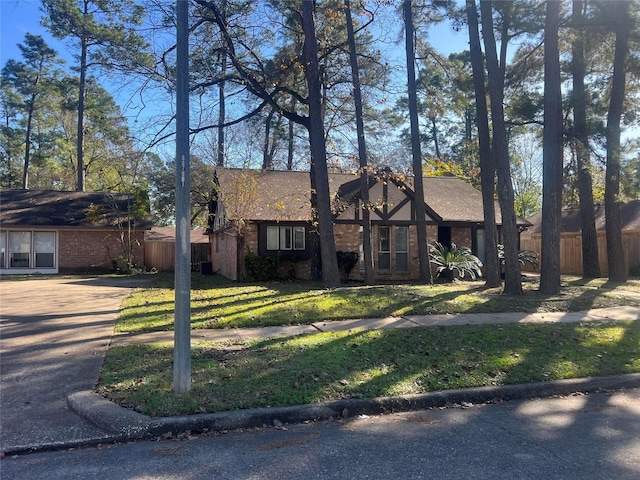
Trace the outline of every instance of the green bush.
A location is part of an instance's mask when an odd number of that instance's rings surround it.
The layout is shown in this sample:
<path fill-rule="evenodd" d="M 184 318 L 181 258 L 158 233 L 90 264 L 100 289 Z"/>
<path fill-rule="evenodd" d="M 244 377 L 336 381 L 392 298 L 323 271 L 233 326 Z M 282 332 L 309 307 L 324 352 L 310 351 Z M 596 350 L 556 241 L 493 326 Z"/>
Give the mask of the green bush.
<path fill-rule="evenodd" d="M 245 257 L 245 267 L 248 274 L 253 280 L 260 281 L 268 281 L 276 279 L 278 276 L 278 271 L 280 264 L 280 255 L 279 253 L 273 256 L 263 257 L 248 251 Z"/>
<path fill-rule="evenodd" d="M 345 280 L 349 278 L 350 273 L 354 267 L 358 264 L 359 260 L 359 256 L 358 252 L 348 251 L 337 251 L 337 262 L 340 269 L 344 271 L 345 275 Z"/>
<path fill-rule="evenodd" d="M 483 264 L 471 251 L 468 247 L 457 247 L 453 242 L 449 248 L 436 241 L 435 246 L 430 246 L 430 262 L 436 265 L 438 274 L 444 278 L 447 282 L 452 282 L 455 276 L 463 277 L 468 274 L 473 279 L 482 275 L 481 268 Z"/>

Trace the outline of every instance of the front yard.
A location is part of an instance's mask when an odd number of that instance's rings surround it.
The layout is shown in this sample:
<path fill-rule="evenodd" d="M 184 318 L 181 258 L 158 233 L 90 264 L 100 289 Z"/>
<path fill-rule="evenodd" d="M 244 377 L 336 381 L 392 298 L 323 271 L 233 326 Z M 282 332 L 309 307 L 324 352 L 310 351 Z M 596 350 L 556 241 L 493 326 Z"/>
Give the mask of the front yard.
<path fill-rule="evenodd" d="M 192 329 L 215 328 L 254 327 L 313 323 L 317 321 L 424 314 L 463 313 L 577 311 L 619 305 L 640 305 L 640 280 L 630 280 L 623 285 L 607 283 L 605 278 L 585 282 L 578 278 L 565 278 L 560 295 L 547 296 L 537 292 L 538 282 L 536 277 L 527 278 L 523 283 L 524 295 L 517 297 L 502 295 L 500 289 L 485 289 L 482 281 L 457 282 L 452 284 L 413 285 L 350 286 L 327 290 L 318 284 L 283 282 L 247 284 L 228 281 L 219 276 L 194 275 L 192 280 L 191 311 Z M 135 332 L 173 330 L 173 306 L 174 300 L 173 279 L 172 275 L 158 275 L 151 287 L 138 292 L 126 300 L 116 329 L 120 332 Z M 637 293 L 633 297 L 625 293 L 630 291 Z"/>
<path fill-rule="evenodd" d="M 108 350 L 97 391 L 119 404 L 152 416 L 204 413 L 256 407 L 293 405 L 341 399 L 401 395 L 456 388 L 519 383 L 588 376 L 640 372 L 640 320 L 573 324 L 457 326 L 329 333 L 286 338 L 227 343 L 195 342 L 192 346 L 192 391 L 185 395 L 172 394 L 172 344 L 118 346 Z M 456 312 L 562 311 L 619 305 L 640 305 L 640 281 L 632 280 L 623 285 L 610 285 L 603 279 L 584 282 L 579 279 L 565 279 L 560 296 L 538 295 L 536 278 L 527 280 L 523 297 L 505 297 L 497 290 L 484 290 L 481 281 L 432 286 L 402 285 L 369 287 L 359 286 L 327 290 L 316 285 L 283 283 L 239 284 L 216 277 L 193 276 L 192 308 L 194 328 L 216 328 L 309 323 L 323 319 L 368 318 L 390 315 Z M 173 320 L 172 276 L 158 276 L 150 288 L 141 289 L 125 301 L 117 330 L 135 332 L 171 329 Z"/>

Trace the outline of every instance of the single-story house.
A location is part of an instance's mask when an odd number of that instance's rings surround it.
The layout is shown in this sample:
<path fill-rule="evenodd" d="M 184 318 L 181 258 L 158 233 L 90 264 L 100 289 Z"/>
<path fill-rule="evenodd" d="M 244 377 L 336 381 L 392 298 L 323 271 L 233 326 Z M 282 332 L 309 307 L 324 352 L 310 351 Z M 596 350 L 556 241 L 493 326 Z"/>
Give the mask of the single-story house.
<path fill-rule="evenodd" d="M 241 279 L 242 258 L 249 252 L 263 256 L 280 254 L 283 262 L 293 263 L 296 278 L 310 279 L 312 254 L 310 238 L 313 229 L 310 199 L 312 190 L 309 173 L 296 171 L 266 171 L 218 168 L 216 172 L 217 200 L 212 203 L 210 220 L 211 256 L 214 270 L 231 279 Z M 413 179 L 385 173 L 371 177 L 369 195 L 372 229 L 373 254 L 375 274 L 378 281 L 406 281 L 419 279 Z M 480 259 L 484 259 L 484 224 L 482 193 L 456 176 L 424 177 L 428 241 L 469 247 Z M 359 198 L 360 176 L 352 174 L 330 174 L 329 179 L 334 215 L 334 231 L 336 250 L 360 253 L 360 268 L 354 268 L 349 277 L 354 279 L 362 276 L 362 226 L 361 203 Z M 496 222 L 500 230 L 500 208 L 496 202 Z M 517 219 L 521 228 L 529 224 L 525 219 Z"/>
<path fill-rule="evenodd" d="M 89 272 L 112 271 L 130 247 L 134 264 L 142 264 L 144 256 L 144 232 L 152 227 L 150 218 L 129 218 L 128 212 L 132 201 L 132 195 L 115 193 L 26 190 L 13 189 L 0 189 L 0 274 Z"/>
<path fill-rule="evenodd" d="M 581 221 L 579 207 L 571 209 L 563 209 L 561 218 L 560 263 L 561 273 L 571 275 L 582 275 L 582 248 Z M 624 259 L 629 269 L 640 268 L 640 199 L 620 204 L 620 214 Z M 608 273 L 608 268 L 606 244 L 606 221 L 604 205 L 595 205 L 594 210 L 600 269 L 604 276 Z M 538 213 L 528 218 L 531 225 L 521 234 L 522 248 L 534 251 L 541 255 L 542 214 Z"/>
<path fill-rule="evenodd" d="M 147 270 L 164 271 L 174 271 L 175 261 L 175 251 L 176 229 L 173 227 L 153 227 L 149 230 L 145 231 L 144 242 L 145 246 L 144 251 L 144 264 Z M 209 247 L 209 237 L 203 228 L 190 230 L 191 257 L 192 271 L 198 271 L 201 267 L 201 262 L 205 262 L 209 261 L 210 248 Z"/>

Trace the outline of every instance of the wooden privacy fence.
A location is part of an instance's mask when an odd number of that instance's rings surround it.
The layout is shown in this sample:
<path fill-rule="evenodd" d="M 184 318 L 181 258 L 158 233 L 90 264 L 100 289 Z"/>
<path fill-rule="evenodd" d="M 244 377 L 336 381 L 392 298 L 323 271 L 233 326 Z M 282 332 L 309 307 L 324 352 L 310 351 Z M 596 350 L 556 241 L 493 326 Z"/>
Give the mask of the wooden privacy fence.
<path fill-rule="evenodd" d="M 582 240 L 580 232 L 566 232 L 561 234 L 560 247 L 561 274 L 576 275 L 582 275 Z M 636 268 L 640 265 L 640 230 L 624 230 L 622 233 L 624 258 L 627 269 Z M 530 234 L 524 233 L 521 236 L 521 249 L 535 251 L 541 257 L 541 233 Z M 606 276 L 608 272 L 606 244 L 606 236 L 604 231 L 597 232 L 598 242 L 598 254 L 601 272 Z M 530 270 L 530 268 L 525 268 L 525 270 Z"/>
<path fill-rule="evenodd" d="M 155 269 L 158 271 L 174 271 L 175 251 L 175 242 L 145 242 L 144 249 L 144 265 L 147 270 Z M 191 271 L 199 271 L 201 262 L 210 260 L 210 248 L 209 243 L 191 243 Z"/>

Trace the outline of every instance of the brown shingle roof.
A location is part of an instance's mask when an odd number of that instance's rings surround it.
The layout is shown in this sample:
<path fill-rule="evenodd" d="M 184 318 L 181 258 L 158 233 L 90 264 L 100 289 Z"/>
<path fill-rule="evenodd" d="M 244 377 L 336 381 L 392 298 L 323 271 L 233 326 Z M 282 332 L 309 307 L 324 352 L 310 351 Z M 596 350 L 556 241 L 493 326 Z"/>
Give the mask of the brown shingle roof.
<path fill-rule="evenodd" d="M 0 227 L 20 227 L 97 228 L 114 227 L 126 220 L 123 212 L 127 211 L 129 198 L 127 194 L 117 194 L 94 192 L 79 192 L 32 190 L 0 189 Z M 150 218 L 136 219 L 136 228 L 147 229 L 151 227 Z M 94 212 L 91 217 L 90 210 Z"/>
<path fill-rule="evenodd" d="M 640 230 L 640 199 L 620 204 L 620 213 L 622 230 Z M 580 232 L 581 228 L 580 209 L 566 209 L 562 211 L 561 232 Z M 604 231 L 606 226 L 605 209 L 603 205 L 596 205 L 594 209 L 596 230 Z M 542 214 L 539 213 L 532 216 L 527 219 L 531 222 L 532 226 L 527 229 L 527 233 L 541 233 L 542 229 Z"/>
<path fill-rule="evenodd" d="M 227 169 L 219 168 L 216 173 L 221 187 L 221 200 L 225 205 L 227 217 L 231 220 L 239 219 L 263 221 L 307 221 L 311 220 L 310 195 L 310 172 Z M 457 177 L 424 177 L 424 190 L 426 203 L 443 222 L 456 223 L 484 223 L 481 192 Z M 350 199 L 359 186 L 358 177 L 353 174 L 329 174 L 330 191 L 332 198 L 340 192 Z M 413 188 L 413 178 L 403 180 L 410 190 Z M 496 219 L 501 219 L 499 207 L 496 202 Z M 521 225 L 529 224 L 525 219 L 519 218 L 517 222 Z"/>

